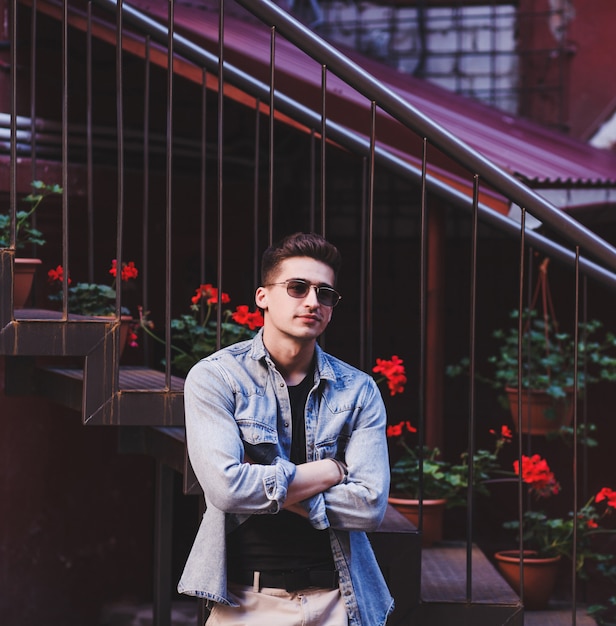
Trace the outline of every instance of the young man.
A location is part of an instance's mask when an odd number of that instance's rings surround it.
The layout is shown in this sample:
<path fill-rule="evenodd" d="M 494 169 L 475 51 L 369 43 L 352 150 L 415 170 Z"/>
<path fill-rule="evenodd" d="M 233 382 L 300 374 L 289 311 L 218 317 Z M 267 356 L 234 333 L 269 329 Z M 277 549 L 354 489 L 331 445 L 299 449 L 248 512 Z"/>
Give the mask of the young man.
<path fill-rule="evenodd" d="M 186 433 L 189 456 L 205 495 L 207 508 L 177 590 L 207 599 L 212 610 L 207 625 L 301 626 L 381 626 L 394 605 L 365 533 L 378 528 L 386 509 L 389 484 L 389 468 L 386 439 L 386 415 L 380 392 L 370 376 L 323 352 L 316 342 L 331 320 L 333 309 L 341 297 L 333 288 L 341 260 L 337 249 L 319 235 L 296 233 L 267 249 L 262 258 L 261 285 L 256 292 L 256 302 L 264 314 L 264 327 L 253 340 L 232 345 L 200 361 L 190 372 L 185 383 Z"/>

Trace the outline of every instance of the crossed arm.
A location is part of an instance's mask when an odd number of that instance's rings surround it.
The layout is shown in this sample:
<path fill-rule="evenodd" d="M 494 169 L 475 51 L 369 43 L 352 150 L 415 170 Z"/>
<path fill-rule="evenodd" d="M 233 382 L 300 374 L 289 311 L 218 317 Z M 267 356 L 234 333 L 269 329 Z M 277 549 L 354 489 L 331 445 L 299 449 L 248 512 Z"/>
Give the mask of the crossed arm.
<path fill-rule="evenodd" d="M 301 464 L 296 467 L 295 477 L 289 486 L 286 499 L 282 508 L 299 514 L 305 517 L 309 517 L 304 508 L 297 504 L 301 501 L 325 491 L 331 487 L 340 483 L 343 476 L 339 465 L 328 458 L 312 462 Z M 252 463 L 251 458 L 245 457 L 244 462 Z"/>

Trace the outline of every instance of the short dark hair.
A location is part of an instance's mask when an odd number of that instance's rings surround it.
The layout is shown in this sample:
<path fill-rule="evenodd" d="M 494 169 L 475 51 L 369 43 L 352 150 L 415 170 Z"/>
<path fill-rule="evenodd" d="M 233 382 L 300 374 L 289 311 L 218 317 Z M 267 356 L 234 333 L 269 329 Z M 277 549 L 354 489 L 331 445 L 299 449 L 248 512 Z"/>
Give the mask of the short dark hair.
<path fill-rule="evenodd" d="M 341 256 L 337 248 L 323 237 L 315 233 L 307 233 L 297 232 L 286 237 L 266 249 L 262 256 L 261 271 L 262 284 L 266 285 L 270 282 L 282 262 L 288 258 L 297 257 L 311 257 L 326 264 L 333 269 L 336 278 L 341 264 Z"/>

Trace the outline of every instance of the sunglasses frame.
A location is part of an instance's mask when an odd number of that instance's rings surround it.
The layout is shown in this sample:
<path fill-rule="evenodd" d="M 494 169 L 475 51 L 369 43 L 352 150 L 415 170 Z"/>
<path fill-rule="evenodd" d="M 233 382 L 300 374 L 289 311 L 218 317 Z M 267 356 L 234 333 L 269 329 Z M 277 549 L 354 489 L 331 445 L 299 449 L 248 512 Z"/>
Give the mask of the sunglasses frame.
<path fill-rule="evenodd" d="M 333 288 L 326 285 L 319 285 L 311 283 L 307 280 L 294 278 L 295 279 L 289 279 L 285 281 L 267 284 L 263 287 L 286 285 L 287 294 L 291 297 L 298 299 L 305 298 L 308 294 L 311 287 L 314 288 L 316 293 L 319 304 L 332 308 L 336 306 L 343 297 Z M 293 283 L 298 283 L 306 287 L 305 292 L 301 295 L 295 295 L 290 292 L 290 285 Z M 323 303 L 320 297 L 321 292 L 332 293 L 332 297 L 337 297 L 337 300 L 332 304 Z"/>

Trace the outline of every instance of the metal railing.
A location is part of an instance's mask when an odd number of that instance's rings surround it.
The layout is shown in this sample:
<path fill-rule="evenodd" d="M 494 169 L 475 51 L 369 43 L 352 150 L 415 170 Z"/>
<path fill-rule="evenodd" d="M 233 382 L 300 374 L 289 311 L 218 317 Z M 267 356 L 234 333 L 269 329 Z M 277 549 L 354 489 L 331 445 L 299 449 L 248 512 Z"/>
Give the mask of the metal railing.
<path fill-rule="evenodd" d="M 561 264 L 572 306 L 566 315 L 578 321 L 580 306 L 579 279 L 584 274 L 599 294 L 611 294 L 616 283 L 616 249 L 455 137 L 268 0 L 239 0 L 240 4 L 264 24 L 269 52 L 258 68 L 267 81 L 254 77 L 255 59 L 232 50 L 233 61 L 226 59 L 224 2 L 217 12 L 203 12 L 203 23 L 217 21 L 218 37 L 203 42 L 198 27 L 189 35 L 187 23 L 199 13 L 186 14 L 178 25 L 175 13 L 187 9 L 164 2 L 166 17 L 147 15 L 128 3 L 100 0 L 91 3 L 39 1 L 31 8 L 13 0 L 12 41 L 22 23 L 36 32 L 37 19 L 63 43 L 58 57 L 43 60 L 32 36 L 26 73 L 31 86 L 28 100 L 13 70 L 10 125 L 11 211 L 14 219 L 19 203 L 17 180 L 29 147 L 33 175 L 58 171 L 64 191 L 61 216 L 36 218 L 57 235 L 45 260 L 65 267 L 60 320 L 20 311 L 18 320 L 9 302 L 2 305 L 3 352 L 35 354 L 52 329 L 69 336 L 72 324 L 92 325 L 70 316 L 68 277 L 84 272 L 90 282 L 107 272 L 96 265 L 101 259 L 140 260 L 140 292 L 126 294 L 117 289 L 116 326 L 123 306 L 137 302 L 156 322 L 165 349 L 143 337 L 141 350 L 127 359 L 165 372 L 160 387 L 121 389 L 118 350 L 102 355 L 109 382 L 103 392 L 118 398 L 118 408 L 128 397 L 133 412 L 141 399 L 153 423 L 171 424 L 178 414 L 165 415 L 167 396 L 177 396 L 172 367 L 172 320 L 185 313 L 196 286 L 212 282 L 221 291 L 234 290 L 248 303 L 258 282 L 258 259 L 266 244 L 290 230 L 319 230 L 336 242 L 346 258 L 341 285 L 346 300 L 324 341 L 328 349 L 368 371 L 376 354 L 401 353 L 409 366 L 410 393 L 390 409 L 418 420 L 420 441 L 452 447 L 439 425 L 464 420 L 467 449 L 472 456 L 484 406 L 475 393 L 475 350 L 488 340 L 478 316 L 478 303 L 487 301 L 481 276 L 507 275 L 510 286 L 495 289 L 491 312 L 501 320 L 508 306 L 494 304 L 501 297 L 522 310 L 528 282 L 534 279 L 526 251 L 540 251 Z M 456 350 L 426 343 L 434 333 L 464 334 L 471 359 L 470 386 L 458 401 L 457 415 L 446 415 L 438 396 L 443 394 L 443 364 Z M 311 90 L 310 105 L 284 91 L 289 78 L 277 74 L 277 52 L 281 37 L 314 61 L 313 74 L 320 77 L 320 86 Z M 367 120 L 362 131 L 352 130 L 333 104 L 332 75 L 362 99 Z M 379 142 L 379 115 L 389 115 L 416 138 L 407 160 Z M 444 303 L 434 305 L 428 281 L 447 278 L 467 287 L 452 316 L 446 314 Z M 479 201 L 481 190 L 492 190 L 523 208 L 520 225 Z M 467 600 L 472 602 L 472 548 L 477 511 L 470 492 L 464 532 L 468 545 Z M 432 173 L 442 166 L 442 155 L 469 173 L 461 191 Z M 43 353 L 76 354 L 87 333 L 87 351 L 95 351 L 102 338 L 87 331 L 82 337 L 44 349 Z M 486 272 L 479 259 L 483 245 L 492 240 L 503 250 L 496 271 Z M 456 249 L 455 267 L 435 271 L 448 246 L 464 240 L 465 247 Z M 45 94 L 37 84 L 54 60 L 58 86 Z M 464 223 L 469 236 L 456 238 L 438 224 L 453 218 Z M 526 213 L 540 219 L 551 236 L 525 229 Z M 13 277 L 14 246 L 3 255 L 3 276 Z M 84 173 L 85 187 L 75 185 L 70 173 L 75 167 Z M 21 67 L 21 51 L 12 45 L 11 68 Z M 147 404 L 153 392 L 163 398 L 160 405 Z M 456 316 L 465 321 L 466 327 L 447 325 Z M 39 288 L 36 303 L 39 309 L 47 304 Z M 520 435 L 517 442 L 521 454 L 527 444 Z M 436 290 L 445 298 L 445 286 L 439 282 Z M 573 465 L 577 467 L 577 445 L 573 446 Z M 217 308 L 219 333 L 223 309 Z"/>

